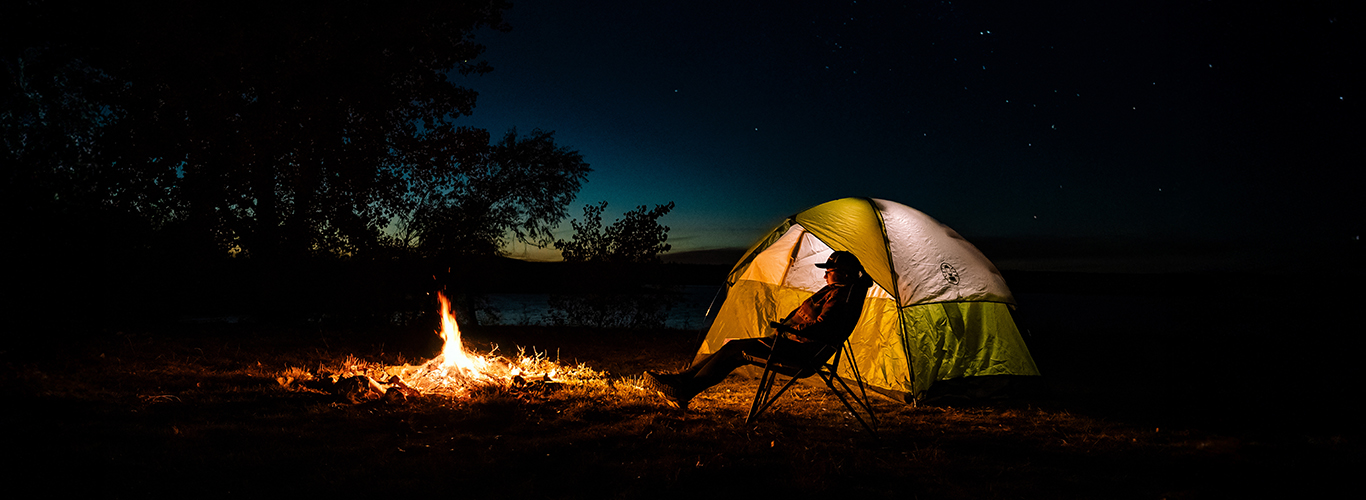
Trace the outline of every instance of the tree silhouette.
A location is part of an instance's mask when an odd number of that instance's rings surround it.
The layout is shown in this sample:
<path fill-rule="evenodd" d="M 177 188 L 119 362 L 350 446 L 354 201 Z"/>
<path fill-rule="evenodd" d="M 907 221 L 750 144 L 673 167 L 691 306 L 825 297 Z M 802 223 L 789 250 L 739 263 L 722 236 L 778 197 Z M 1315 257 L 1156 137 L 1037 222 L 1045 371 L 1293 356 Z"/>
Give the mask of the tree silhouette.
<path fill-rule="evenodd" d="M 519 137 L 514 129 L 508 132 L 500 142 L 479 153 L 465 156 L 479 160 L 434 165 L 433 169 L 421 171 L 418 181 L 412 183 L 406 214 L 402 215 L 401 243 L 417 248 L 423 255 L 499 255 L 507 237 L 541 246 L 552 245 L 550 232 L 567 214 L 565 209 L 590 170 L 578 152 L 555 146 L 552 133 L 535 130 L 528 136 Z"/>
<path fill-rule="evenodd" d="M 458 118 L 471 114 L 477 93 L 456 84 L 452 77 L 488 72 L 474 35 L 480 28 L 508 29 L 500 17 L 509 4 L 501 0 L 459 0 L 443 2 L 138 2 L 131 4 L 75 2 L 21 2 L 0 7 L 3 27 L 14 36 L 3 47 L 5 90 L 0 126 L 14 168 L 6 176 L 6 192 L 31 191 L 35 200 L 72 199 L 85 192 L 94 204 L 141 217 L 151 226 L 186 236 L 223 255 L 230 251 L 269 261 L 311 255 L 374 255 L 391 246 L 420 249 L 425 253 L 497 253 L 507 237 L 542 245 L 590 170 L 577 153 L 555 145 L 552 134 L 538 130 L 522 139 L 513 130 L 494 145 L 485 130 L 457 126 Z M 402 229 L 396 238 L 386 234 L 392 224 Z"/>
<path fill-rule="evenodd" d="M 629 212 L 606 228 L 602 226 L 602 214 L 608 203 L 604 201 L 596 205 L 585 205 L 583 221 L 571 220 L 574 236 L 569 240 L 557 240 L 554 246 L 561 251 L 566 262 L 659 263 L 659 254 L 669 251 L 671 246 L 666 243 L 669 227 L 658 224 L 658 220 L 674 208 L 674 202 L 656 206 L 651 211 L 642 205 Z"/>

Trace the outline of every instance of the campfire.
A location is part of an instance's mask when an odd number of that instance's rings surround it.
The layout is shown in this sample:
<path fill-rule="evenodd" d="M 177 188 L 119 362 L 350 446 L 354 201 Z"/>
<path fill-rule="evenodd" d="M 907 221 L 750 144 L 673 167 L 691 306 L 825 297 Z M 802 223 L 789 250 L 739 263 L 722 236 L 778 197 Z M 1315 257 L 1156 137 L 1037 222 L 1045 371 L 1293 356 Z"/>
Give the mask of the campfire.
<path fill-rule="evenodd" d="M 389 374 L 400 379 L 407 386 L 419 392 L 458 395 L 473 388 L 490 385 L 517 386 L 535 382 L 551 382 L 561 368 L 542 354 L 528 356 L 522 351 L 514 360 L 490 355 L 483 356 L 472 354 L 464 349 L 459 328 L 448 298 L 438 291 L 442 329 L 438 333 L 444 342 L 441 354 L 424 364 L 390 367 Z"/>
<path fill-rule="evenodd" d="M 547 353 L 533 351 L 529 356 L 522 348 L 514 358 L 495 356 L 497 346 L 487 355 L 479 355 L 467 351 L 462 344 L 461 333 L 449 300 L 444 294 L 438 292 L 442 328 L 436 332 L 444 341 L 441 353 L 423 364 L 391 366 L 365 363 L 350 357 L 337 375 L 322 371 L 319 383 L 304 383 L 304 387 L 326 390 L 355 402 L 379 398 L 387 402 L 401 402 L 420 395 L 437 395 L 453 397 L 464 397 L 474 390 L 490 388 L 509 389 L 552 386 L 565 382 L 583 382 L 602 379 L 602 374 L 582 365 L 566 368 L 549 359 Z M 303 381 L 312 378 L 309 374 L 295 373 L 301 377 L 280 377 L 280 384 L 288 386 L 298 378 Z"/>

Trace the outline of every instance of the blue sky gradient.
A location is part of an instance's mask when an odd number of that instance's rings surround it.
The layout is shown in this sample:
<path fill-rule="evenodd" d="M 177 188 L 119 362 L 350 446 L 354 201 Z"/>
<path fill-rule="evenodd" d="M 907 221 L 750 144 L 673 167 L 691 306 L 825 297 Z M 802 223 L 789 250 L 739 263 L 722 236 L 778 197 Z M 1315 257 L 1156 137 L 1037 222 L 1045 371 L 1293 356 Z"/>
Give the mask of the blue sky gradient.
<path fill-rule="evenodd" d="M 555 130 L 557 142 L 582 152 L 594 170 L 570 212 L 578 217 L 584 204 L 607 200 L 609 220 L 639 205 L 678 204 L 665 220 L 675 252 L 747 246 L 788 214 L 848 195 L 886 198 L 917 208 L 973 239 L 1129 240 L 1177 244 L 1185 240 L 1259 242 L 1267 235 L 1306 237 L 1331 246 L 1359 240 L 1360 186 L 1359 148 L 1342 127 L 1356 113 L 1357 59 L 1348 48 L 1359 36 L 1358 20 L 1339 19 L 1336 3 L 1250 9 L 1208 1 L 1119 4 L 1084 2 L 586 2 L 520 1 L 507 13 L 511 33 L 481 32 L 493 73 L 457 80 L 481 93 L 475 113 L 464 122 L 499 134 L 509 128 Z M 535 260 L 555 259 L 554 253 L 516 245 L 512 255 Z"/>

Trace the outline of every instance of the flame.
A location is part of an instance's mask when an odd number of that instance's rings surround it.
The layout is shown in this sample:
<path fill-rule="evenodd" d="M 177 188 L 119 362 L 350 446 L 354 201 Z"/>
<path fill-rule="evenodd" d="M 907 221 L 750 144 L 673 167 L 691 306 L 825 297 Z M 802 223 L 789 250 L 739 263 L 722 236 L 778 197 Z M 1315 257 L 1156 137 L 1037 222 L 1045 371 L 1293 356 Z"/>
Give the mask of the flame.
<path fill-rule="evenodd" d="M 451 310 L 450 301 L 442 293 L 438 291 L 438 299 L 440 306 L 442 329 L 438 333 L 444 341 L 444 344 L 438 368 L 449 372 L 453 371 L 471 378 L 487 378 L 482 372 L 488 368 L 488 361 L 481 357 L 470 356 L 463 349 L 459 327 L 455 317 Z"/>
<path fill-rule="evenodd" d="M 547 352 L 534 352 L 529 356 L 519 347 L 519 354 L 512 359 L 495 356 L 491 353 L 483 356 L 466 352 L 462 345 L 461 334 L 449 300 L 443 293 L 437 292 L 442 328 L 436 332 L 445 342 L 439 355 L 420 365 L 389 366 L 378 373 L 364 373 L 381 392 L 397 387 L 402 391 L 411 391 L 418 394 L 442 394 L 454 396 L 465 394 L 472 388 L 490 386 L 515 387 L 572 381 L 600 380 L 603 375 L 581 364 L 577 367 L 566 368 L 549 359 Z M 353 365 L 348 372 L 353 375 L 363 370 Z"/>

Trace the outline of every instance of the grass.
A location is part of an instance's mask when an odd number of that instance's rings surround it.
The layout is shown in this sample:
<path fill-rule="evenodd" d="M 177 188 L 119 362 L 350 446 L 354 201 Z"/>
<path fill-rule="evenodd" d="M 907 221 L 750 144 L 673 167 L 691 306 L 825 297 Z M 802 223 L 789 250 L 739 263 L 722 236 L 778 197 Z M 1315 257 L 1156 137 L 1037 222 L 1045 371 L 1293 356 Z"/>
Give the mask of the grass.
<path fill-rule="evenodd" d="M 749 498 L 774 494 L 800 498 L 838 494 L 884 498 L 1233 498 L 1278 494 L 1308 496 L 1344 489 L 1360 454 L 1359 441 L 1351 430 L 1296 427 L 1270 432 L 1243 432 L 1199 425 L 1222 418 L 1208 412 L 1197 418 L 1168 418 L 1135 400 L 1118 406 L 1066 394 L 988 405 L 914 407 L 875 397 L 882 437 L 874 440 L 824 390 L 799 384 L 756 427 L 743 424 L 754 382 L 735 377 L 697 398 L 686 413 L 666 406 L 661 399 L 636 387 L 641 371 L 677 369 L 688 361 L 696 338 L 689 332 L 637 332 L 518 327 L 466 328 L 466 346 L 475 351 L 540 355 L 545 362 L 579 370 L 557 383 L 482 387 L 461 396 L 430 395 L 395 404 L 372 401 L 355 404 L 301 383 L 326 373 L 347 374 L 422 361 L 433 349 L 429 334 L 390 330 L 278 329 L 247 325 L 181 325 L 172 329 L 90 333 L 74 337 L 53 332 L 36 332 L 31 342 L 4 350 L 5 447 L 19 463 L 5 470 L 11 485 L 56 476 L 40 486 L 49 495 L 95 494 L 105 497 L 245 497 L 410 495 L 486 498 Z"/>

